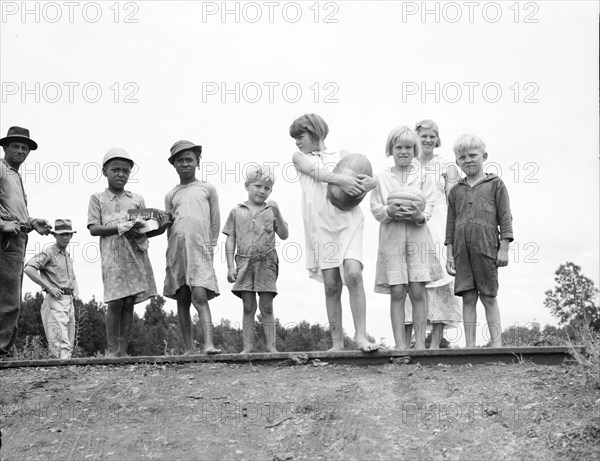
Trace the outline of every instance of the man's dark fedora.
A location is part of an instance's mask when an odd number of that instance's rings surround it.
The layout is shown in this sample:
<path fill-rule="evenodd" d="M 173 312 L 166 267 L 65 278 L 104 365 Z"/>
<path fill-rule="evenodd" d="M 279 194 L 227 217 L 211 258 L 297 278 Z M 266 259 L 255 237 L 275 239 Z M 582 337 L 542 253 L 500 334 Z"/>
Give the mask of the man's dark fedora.
<path fill-rule="evenodd" d="M 27 144 L 31 150 L 36 150 L 38 146 L 37 143 L 30 138 L 30 134 L 28 129 L 16 126 L 14 126 L 9 128 L 8 132 L 6 137 L 0 139 L 0 146 L 8 146 L 12 142 L 19 142 Z"/>

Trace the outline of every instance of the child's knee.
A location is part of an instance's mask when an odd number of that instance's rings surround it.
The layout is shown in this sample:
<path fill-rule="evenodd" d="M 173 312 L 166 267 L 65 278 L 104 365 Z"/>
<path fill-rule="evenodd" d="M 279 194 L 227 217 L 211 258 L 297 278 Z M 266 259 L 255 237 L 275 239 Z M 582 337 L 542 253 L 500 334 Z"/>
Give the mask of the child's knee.
<path fill-rule="evenodd" d="M 254 315 L 256 312 L 257 308 L 256 303 L 243 303 L 243 310 L 244 314 L 250 315 Z"/>
<path fill-rule="evenodd" d="M 352 288 L 361 286 L 363 282 L 362 271 L 359 269 L 353 269 L 346 271 L 345 275 L 346 283 L 349 288 Z"/>
<path fill-rule="evenodd" d="M 390 288 L 390 293 L 392 302 L 395 302 L 404 301 L 408 292 L 408 286 L 403 284 L 404 285 L 396 285 Z"/>
<path fill-rule="evenodd" d="M 332 281 L 325 284 L 325 294 L 327 297 L 331 297 L 340 296 L 342 291 L 343 284 L 342 284 L 341 280 L 335 280 L 337 281 Z"/>
<path fill-rule="evenodd" d="M 274 312 L 273 306 L 273 302 L 266 302 L 264 303 L 260 303 L 260 310 L 262 315 L 265 316 L 272 316 Z"/>
<path fill-rule="evenodd" d="M 469 305 L 477 302 L 479 296 L 477 291 L 475 290 L 469 290 L 462 293 L 463 303 L 465 304 L 469 304 Z"/>
<path fill-rule="evenodd" d="M 205 292 L 195 291 L 192 294 L 191 298 L 192 302 L 195 306 L 206 305 L 208 304 L 208 300 L 207 296 Z"/>
<path fill-rule="evenodd" d="M 412 303 L 420 303 L 425 302 L 426 298 L 426 291 L 424 283 L 417 282 L 409 283 L 409 287 L 408 289 Z"/>
<path fill-rule="evenodd" d="M 493 307 L 495 307 L 496 303 L 496 296 L 492 296 L 481 294 L 479 294 L 479 297 L 486 308 Z"/>

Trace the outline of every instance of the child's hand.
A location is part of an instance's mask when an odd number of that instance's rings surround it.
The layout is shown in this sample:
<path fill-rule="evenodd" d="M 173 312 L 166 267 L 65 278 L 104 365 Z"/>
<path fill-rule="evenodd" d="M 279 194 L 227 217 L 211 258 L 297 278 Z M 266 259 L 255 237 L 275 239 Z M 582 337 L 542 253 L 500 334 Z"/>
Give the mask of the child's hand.
<path fill-rule="evenodd" d="M 236 281 L 237 277 L 237 269 L 235 268 L 229 268 L 228 270 L 227 279 L 229 283 L 232 283 Z"/>
<path fill-rule="evenodd" d="M 350 196 L 358 196 L 365 192 L 365 187 L 361 183 L 361 181 L 358 177 L 351 174 L 339 173 L 338 178 L 337 184 L 342 190 L 346 194 Z"/>
<path fill-rule="evenodd" d="M 452 257 L 448 257 L 446 263 L 446 271 L 447 271 L 449 275 L 454 276 L 456 275 L 456 271 L 454 259 Z"/>
<path fill-rule="evenodd" d="M 399 210 L 397 214 L 397 219 L 408 220 L 417 223 L 424 223 L 426 219 L 422 212 L 416 203 L 412 202 L 407 206 L 400 205 Z"/>
<path fill-rule="evenodd" d="M 403 208 L 405 208 L 398 202 L 396 202 L 386 207 L 386 213 L 392 218 L 396 219 L 400 219 L 400 213 Z"/>
<path fill-rule="evenodd" d="M 133 224 L 132 228 L 129 230 L 128 235 L 132 236 L 134 238 L 138 238 L 144 236 L 145 234 L 138 229 L 143 228 L 145 224 L 143 220 L 138 220 L 136 219 Z"/>
<path fill-rule="evenodd" d="M 372 177 L 365 174 L 358 174 L 357 176 L 360 181 L 361 185 L 365 188 L 365 193 L 373 189 L 377 186 L 377 179 Z"/>
<path fill-rule="evenodd" d="M 497 267 L 506 267 L 508 264 L 508 251 L 503 249 L 502 246 L 498 251 L 497 255 L 496 264 Z"/>
<path fill-rule="evenodd" d="M 134 225 L 134 221 L 127 221 L 120 224 L 118 224 L 117 229 L 118 235 L 122 235 L 128 232 L 132 229 Z"/>
<path fill-rule="evenodd" d="M 160 210 L 158 213 L 158 217 L 159 227 L 162 227 L 167 224 L 171 221 L 171 215 L 167 212 Z"/>

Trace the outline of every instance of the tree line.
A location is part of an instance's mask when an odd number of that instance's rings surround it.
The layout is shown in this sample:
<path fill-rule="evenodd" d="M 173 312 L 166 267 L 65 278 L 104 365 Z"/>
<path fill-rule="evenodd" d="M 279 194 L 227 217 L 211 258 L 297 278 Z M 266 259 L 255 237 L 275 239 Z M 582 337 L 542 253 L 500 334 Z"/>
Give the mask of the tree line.
<path fill-rule="evenodd" d="M 592 280 L 583 275 L 580 266 L 570 262 L 560 265 L 555 274 L 555 287 L 545 292 L 544 306 L 558 319 L 559 326 L 547 325 L 543 327 L 533 322 L 522 326 L 514 325 L 505 329 L 502 334 L 504 346 L 542 346 L 566 344 L 577 341 L 577 332 L 585 327 L 596 334 L 600 333 L 600 312 L 598 306 L 598 291 Z M 128 354 L 138 356 L 176 355 L 185 350 L 177 317 L 174 313 L 165 311 L 165 299 L 158 295 L 147 304 L 142 318 L 135 312 Z M 89 357 L 103 355 L 107 347 L 105 329 L 105 306 L 93 299 L 85 303 L 79 299 L 74 300 L 76 324 L 76 340 L 74 357 Z M 331 338 L 326 326 L 303 321 L 289 326 L 282 325 L 277 318 L 276 322 L 277 346 L 279 351 L 321 351 L 331 348 Z M 18 325 L 19 331 L 16 347 L 17 351 L 22 351 L 34 343 L 41 348 L 48 348 L 40 314 L 43 296 L 41 292 L 25 294 Z M 214 340 L 225 353 L 237 353 L 243 349 L 243 331 L 226 319 L 221 319 L 214 329 Z M 255 323 L 255 331 L 247 334 L 255 334 L 255 351 L 264 351 L 266 340 L 260 315 Z M 194 337 L 201 343 L 202 337 L 201 326 L 197 318 L 194 324 Z M 358 349 L 350 337 L 344 334 L 344 345 L 346 349 Z M 453 346 L 444 337 L 440 346 L 445 349 Z"/>
<path fill-rule="evenodd" d="M 176 313 L 164 310 L 165 299 L 158 295 L 147 304 L 142 318 L 135 312 L 128 355 L 141 356 L 177 355 L 185 350 Z M 105 319 L 106 307 L 94 299 L 85 303 L 77 297 L 74 301 L 76 326 L 76 340 L 73 357 L 87 357 L 103 355 L 107 346 L 105 330 Z M 325 326 L 304 321 L 285 327 L 276 319 L 277 348 L 280 352 L 328 350 L 331 346 L 330 333 Z M 32 338 L 43 347 L 47 347 L 40 311 L 44 297 L 41 291 L 34 294 L 26 293 L 21 308 L 21 313 L 18 326 L 19 334 L 16 344 L 16 350 L 23 350 L 32 342 Z M 222 319 L 214 328 L 214 340 L 225 353 L 237 353 L 243 349 L 243 330 L 233 325 L 229 319 Z M 260 314 L 253 333 L 255 338 L 254 346 L 256 351 L 264 351 L 266 341 Z M 194 324 L 194 337 L 198 342 L 202 343 L 202 330 L 200 324 L 196 316 Z M 358 349 L 351 337 L 344 334 L 344 346 L 348 349 Z"/>

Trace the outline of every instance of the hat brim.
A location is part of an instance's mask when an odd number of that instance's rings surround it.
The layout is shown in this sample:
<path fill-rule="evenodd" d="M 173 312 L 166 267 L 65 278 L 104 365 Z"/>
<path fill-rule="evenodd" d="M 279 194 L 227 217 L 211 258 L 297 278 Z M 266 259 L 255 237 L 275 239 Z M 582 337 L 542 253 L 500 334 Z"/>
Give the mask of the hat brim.
<path fill-rule="evenodd" d="M 51 234 L 54 235 L 67 234 L 65 233 L 73 234 L 77 232 L 78 231 L 70 230 L 61 230 L 57 231 L 51 231 Z"/>
<path fill-rule="evenodd" d="M 174 162 L 174 157 L 175 157 L 182 152 L 187 150 L 196 151 L 199 155 L 201 158 L 202 154 L 202 146 L 198 145 L 194 145 L 196 146 L 189 147 L 185 147 L 179 150 L 174 153 L 172 153 L 168 159 L 168 160 L 172 165 Z"/>
<path fill-rule="evenodd" d="M 25 136 L 17 135 L 11 135 L 0 139 L 0 145 L 6 147 L 12 142 L 18 142 L 27 144 L 31 150 L 37 150 L 38 146 L 36 142 L 29 138 Z"/>
<path fill-rule="evenodd" d="M 135 164 L 133 160 L 127 158 L 121 157 L 112 157 L 105 161 L 102 166 L 103 168 L 110 162 L 114 160 L 118 160 L 125 161 L 129 163 L 130 163 L 132 168 Z"/>

